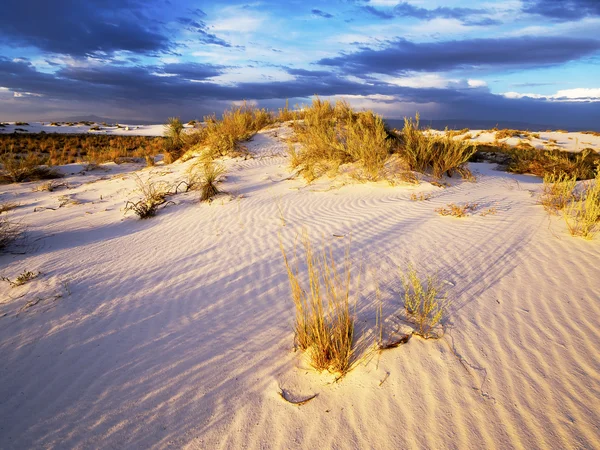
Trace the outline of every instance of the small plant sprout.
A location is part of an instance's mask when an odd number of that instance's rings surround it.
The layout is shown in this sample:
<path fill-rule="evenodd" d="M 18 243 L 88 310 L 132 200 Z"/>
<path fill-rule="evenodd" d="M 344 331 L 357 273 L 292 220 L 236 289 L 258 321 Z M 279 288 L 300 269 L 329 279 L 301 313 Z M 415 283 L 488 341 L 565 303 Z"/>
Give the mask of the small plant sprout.
<path fill-rule="evenodd" d="M 24 271 L 13 281 L 6 277 L 1 277 L 0 279 L 4 281 L 9 283 L 12 287 L 16 287 L 21 286 L 32 280 L 36 278 L 40 275 L 40 272 Z"/>
<path fill-rule="evenodd" d="M 404 290 L 404 305 L 407 316 L 416 326 L 415 334 L 427 339 L 440 337 L 435 330 L 438 325 L 442 322 L 448 302 L 445 297 L 441 295 L 439 283 L 434 275 L 427 276 L 425 282 L 422 282 L 413 266 L 409 264 L 408 273 L 402 276 L 402 282 Z"/>

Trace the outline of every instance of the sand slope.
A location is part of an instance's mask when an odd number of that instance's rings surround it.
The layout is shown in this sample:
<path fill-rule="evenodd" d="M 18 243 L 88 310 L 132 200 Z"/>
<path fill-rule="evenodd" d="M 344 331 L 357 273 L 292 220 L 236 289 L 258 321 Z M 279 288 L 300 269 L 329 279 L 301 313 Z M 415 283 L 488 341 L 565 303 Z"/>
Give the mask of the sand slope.
<path fill-rule="evenodd" d="M 11 214 L 28 225 L 27 254 L 0 256 L 0 274 L 13 278 L 24 270 L 42 271 L 41 276 L 18 289 L 0 284 L 0 448 L 479 448 L 592 448 L 600 446 L 600 242 L 570 238 L 561 219 L 549 217 L 535 201 L 542 184 L 538 178 L 497 172 L 491 164 L 471 164 L 479 179 L 475 184 L 453 180 L 446 190 L 429 185 L 388 187 L 384 184 L 353 184 L 339 187 L 339 181 L 323 180 L 310 186 L 290 177 L 281 129 L 261 132 L 249 146 L 256 159 L 225 161 L 229 172 L 222 186 L 228 193 L 209 205 L 197 203 L 197 193 L 177 195 L 171 205 L 146 222 L 122 215 L 124 201 L 134 196 L 134 165 L 107 165 L 109 171 L 69 176 L 70 190 L 31 192 L 36 183 L 1 186 L 0 202 L 15 200 L 23 204 Z M 440 341 L 412 339 L 405 345 L 365 359 L 339 383 L 326 374 L 316 374 L 293 348 L 293 310 L 278 235 L 288 250 L 304 228 L 315 242 L 329 243 L 339 257 L 349 243 L 354 266 L 363 272 L 357 311 L 360 344 L 371 344 L 376 312 L 374 285 L 379 283 L 389 331 L 400 325 L 401 285 L 398 273 L 411 261 L 422 272 L 437 272 L 453 302 L 446 335 Z M 433 210 L 449 202 L 477 201 L 477 214 L 461 220 L 437 215 Z M 141 170 L 141 175 L 175 181 L 192 162 Z M 318 393 L 315 399 L 300 407 L 285 402 L 277 392 L 282 387 L 299 398 Z M 61 194 L 81 203 L 34 212 L 34 208 L 59 206 Z M 434 198 L 423 202 L 409 201 L 411 192 L 431 192 Z M 478 215 L 492 206 L 496 215 Z M 40 302 L 19 312 L 31 300 Z"/>

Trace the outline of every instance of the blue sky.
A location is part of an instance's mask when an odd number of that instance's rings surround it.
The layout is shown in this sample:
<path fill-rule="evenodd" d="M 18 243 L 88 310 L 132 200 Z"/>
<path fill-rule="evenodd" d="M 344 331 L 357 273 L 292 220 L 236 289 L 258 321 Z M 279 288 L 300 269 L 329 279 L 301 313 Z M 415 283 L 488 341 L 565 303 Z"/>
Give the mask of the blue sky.
<path fill-rule="evenodd" d="M 275 109 L 289 99 L 291 104 L 309 102 L 312 95 L 349 101 L 357 108 L 370 108 L 392 119 L 419 112 L 429 119 L 468 119 L 511 120 L 569 126 L 600 127 L 600 0 L 412 1 L 379 0 L 212 2 L 161 0 L 70 0 L 40 1 L 4 0 L 0 17 L 0 120 L 45 120 L 93 114 L 101 116 L 162 121 L 172 114 L 195 119 L 244 99 Z"/>

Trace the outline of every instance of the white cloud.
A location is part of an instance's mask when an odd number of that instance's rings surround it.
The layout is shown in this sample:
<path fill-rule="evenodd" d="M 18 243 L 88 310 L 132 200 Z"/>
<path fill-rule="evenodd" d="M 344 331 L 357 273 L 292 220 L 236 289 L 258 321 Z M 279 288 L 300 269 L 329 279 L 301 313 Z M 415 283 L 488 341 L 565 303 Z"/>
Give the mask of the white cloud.
<path fill-rule="evenodd" d="M 508 92 L 502 94 L 505 98 L 517 99 L 526 98 L 543 99 L 551 101 L 565 101 L 588 102 L 600 102 L 600 88 L 576 88 L 572 89 L 560 90 L 553 94 L 549 95 L 528 93 Z"/>
<path fill-rule="evenodd" d="M 472 89 L 488 87 L 486 81 L 475 79 L 459 79 L 449 78 L 437 73 L 412 73 L 401 77 L 394 77 L 386 75 L 377 75 L 376 78 L 387 83 L 403 87 L 418 88 L 437 88 L 441 89 L 445 88 L 464 89 L 474 88 Z"/>
<path fill-rule="evenodd" d="M 487 83 L 483 80 L 472 79 L 468 79 L 467 82 L 468 86 L 472 88 L 476 88 L 487 87 Z"/>

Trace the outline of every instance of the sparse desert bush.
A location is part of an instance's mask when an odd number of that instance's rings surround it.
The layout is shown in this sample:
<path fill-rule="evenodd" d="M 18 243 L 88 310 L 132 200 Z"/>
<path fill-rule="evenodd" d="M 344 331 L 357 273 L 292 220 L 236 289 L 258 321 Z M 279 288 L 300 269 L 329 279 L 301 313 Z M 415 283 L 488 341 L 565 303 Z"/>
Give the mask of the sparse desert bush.
<path fill-rule="evenodd" d="M 88 161 L 99 163 L 111 161 L 114 155 L 110 154 L 113 149 L 117 149 L 120 157 L 131 156 L 144 157 L 140 152 L 140 148 L 154 155 L 164 152 L 164 137 L 131 136 L 113 136 L 94 133 L 74 134 L 60 134 L 56 133 L 44 134 L 39 134 L 22 135 L 16 134 L 0 135 L 0 155 L 10 154 L 21 155 L 33 155 L 50 165 L 57 165 Z"/>
<path fill-rule="evenodd" d="M 393 139 L 388 131 L 382 118 L 370 111 L 355 113 L 346 102 L 337 102 L 333 104 L 328 101 L 322 101 L 317 97 L 313 102 L 311 106 L 303 109 L 304 120 L 293 125 L 300 147 L 297 151 L 293 146 L 290 151 L 292 167 L 297 168 L 307 180 L 311 181 L 329 171 L 336 171 L 341 164 L 350 163 L 356 163 L 364 172 L 368 179 L 377 179 L 383 167 L 393 148 Z"/>
<path fill-rule="evenodd" d="M 1 280 L 9 283 L 13 287 L 17 287 L 25 284 L 33 279 L 37 278 L 40 274 L 40 272 L 24 271 L 13 281 L 6 277 L 0 277 Z"/>
<path fill-rule="evenodd" d="M 446 129 L 445 132 L 447 136 L 454 137 L 466 134 L 467 133 L 470 131 L 468 128 L 463 128 L 465 129 L 457 130 L 450 130 Z"/>
<path fill-rule="evenodd" d="M 201 195 L 200 199 L 202 202 L 209 201 L 215 196 L 221 192 L 217 187 L 216 184 L 221 176 L 226 172 L 225 167 L 219 164 L 212 162 L 208 162 L 202 165 L 201 174 L 201 183 L 200 187 L 201 191 Z"/>
<path fill-rule="evenodd" d="M 588 182 L 579 197 L 567 205 L 563 210 L 564 217 L 568 228 L 571 235 L 578 236 L 591 240 L 600 229 L 600 173 L 594 181 Z"/>
<path fill-rule="evenodd" d="M 7 215 L 0 215 L 0 251 L 4 250 L 7 247 L 21 236 L 23 232 L 23 227 L 19 224 L 12 221 L 8 219 Z"/>
<path fill-rule="evenodd" d="M 52 192 L 61 187 L 69 188 L 69 184 L 66 182 L 60 182 L 55 180 L 51 180 L 40 185 L 36 188 L 33 190 L 38 191 L 45 191 Z"/>
<path fill-rule="evenodd" d="M 184 131 L 184 125 L 178 117 L 169 117 L 167 123 L 164 128 L 165 144 L 165 161 L 167 164 L 172 162 L 179 158 L 184 141 L 183 135 Z"/>
<path fill-rule="evenodd" d="M 15 126 L 29 126 L 29 123 L 25 122 L 15 122 Z"/>
<path fill-rule="evenodd" d="M 557 150 L 519 149 L 511 149 L 506 152 L 510 158 L 507 170 L 514 173 L 528 173 L 543 177 L 548 174 L 559 173 L 563 173 L 570 177 L 574 176 L 578 180 L 591 179 L 595 177 L 596 170 L 595 165 L 600 159 L 600 155 L 586 149 L 580 153 L 574 153 Z"/>
<path fill-rule="evenodd" d="M 288 100 L 287 99 L 284 108 L 279 108 L 278 112 L 275 118 L 276 122 L 285 122 L 293 120 L 302 120 L 304 117 L 304 110 L 300 108 L 296 107 L 296 109 L 290 109 Z"/>
<path fill-rule="evenodd" d="M 510 129 L 501 129 L 503 130 L 496 131 L 495 138 L 496 139 L 498 140 L 513 137 L 519 137 L 525 133 L 523 132 L 518 130 Z"/>
<path fill-rule="evenodd" d="M 18 203 L 12 202 L 3 202 L 5 203 L 0 203 L 0 214 L 6 212 L 7 212 L 18 207 L 19 205 Z"/>
<path fill-rule="evenodd" d="M 273 115 L 265 109 L 259 109 L 245 102 L 241 105 L 233 107 L 223 113 L 221 121 L 214 116 L 203 117 L 206 125 L 189 134 L 188 140 L 191 146 L 203 147 L 207 156 L 212 159 L 222 156 L 237 156 L 245 153 L 241 143 L 251 138 L 254 134 L 273 122 Z"/>
<path fill-rule="evenodd" d="M 442 207 L 434 210 L 443 216 L 452 216 L 460 218 L 465 217 L 471 212 L 475 211 L 478 205 L 475 203 L 465 203 L 461 205 L 458 205 L 454 203 L 449 203 L 446 207 Z"/>
<path fill-rule="evenodd" d="M 447 130 L 444 136 L 437 136 L 425 133 L 419 128 L 419 114 L 417 113 L 415 119 L 405 118 L 404 127 L 399 133 L 402 143 L 399 151 L 412 170 L 424 173 L 430 169 L 434 177 L 441 178 L 445 173 L 451 176 L 453 171 L 459 172 L 463 178 L 471 178 L 472 175 L 465 164 L 477 150 L 476 144 L 460 140 L 454 140 Z"/>
<path fill-rule="evenodd" d="M 169 187 L 164 181 L 154 181 L 150 179 L 144 181 L 136 174 L 136 183 L 141 196 L 140 200 L 134 201 L 127 201 L 125 207 L 125 213 L 132 211 L 141 219 L 153 217 L 156 213 L 159 207 L 167 203 L 167 196 L 169 193 Z"/>
<path fill-rule="evenodd" d="M 49 168 L 41 165 L 45 162 L 33 153 L 29 153 L 24 156 L 11 153 L 5 153 L 0 158 L 0 164 L 2 164 L 2 170 L 0 173 L 0 181 L 11 182 L 17 183 L 18 182 L 58 178 L 63 176 L 59 173 L 54 171 Z"/>
<path fill-rule="evenodd" d="M 419 277 L 414 267 L 410 264 L 407 275 L 402 275 L 402 282 L 404 290 L 404 305 L 408 317 L 417 327 L 415 334 L 427 339 L 440 337 L 435 329 L 442 321 L 448 304 L 446 298 L 440 294 L 440 286 L 435 276 L 431 275 L 427 276 L 423 283 Z"/>
<path fill-rule="evenodd" d="M 296 345 L 302 350 L 308 352 L 313 366 L 319 370 L 327 370 L 344 374 L 349 370 L 353 353 L 354 326 L 355 320 L 350 300 L 351 268 L 348 252 L 343 269 L 340 271 L 334 260 L 331 250 L 324 249 L 316 255 L 313 251 L 309 239 L 305 234 L 303 241 L 308 281 L 304 289 L 298 263 L 293 267 L 286 254 L 282 244 L 281 248 L 289 279 L 292 297 L 295 307 L 295 321 L 294 328 Z"/>
<path fill-rule="evenodd" d="M 571 202 L 575 199 L 576 179 L 575 175 L 571 177 L 564 173 L 554 174 L 549 173 L 544 175 L 543 184 L 543 191 L 540 197 L 540 202 L 549 213 L 556 213 L 562 210 Z"/>

